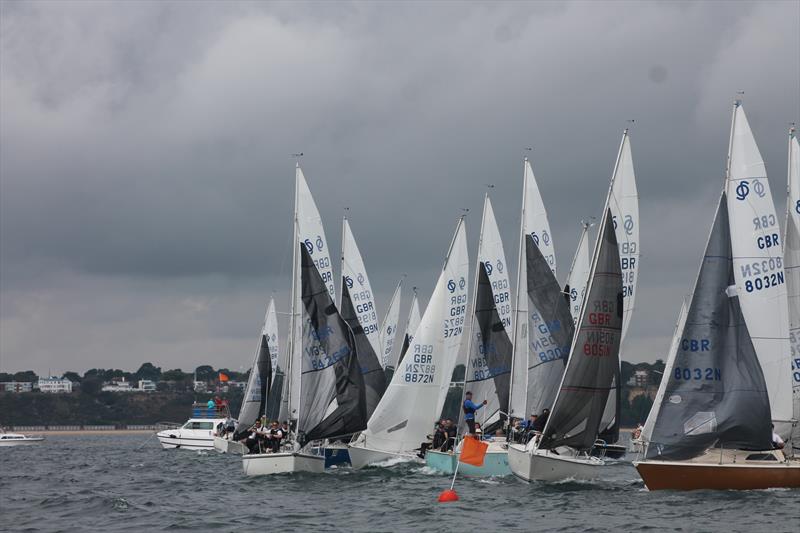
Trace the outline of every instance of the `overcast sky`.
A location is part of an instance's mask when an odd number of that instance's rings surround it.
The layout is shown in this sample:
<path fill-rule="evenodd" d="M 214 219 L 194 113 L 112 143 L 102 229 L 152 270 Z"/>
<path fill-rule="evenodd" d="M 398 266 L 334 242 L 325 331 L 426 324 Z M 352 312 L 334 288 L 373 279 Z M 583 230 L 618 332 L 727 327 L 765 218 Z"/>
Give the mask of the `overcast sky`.
<path fill-rule="evenodd" d="M 579 234 L 579 220 L 600 214 L 625 121 L 635 119 L 631 137 L 640 198 L 642 254 L 637 308 L 623 354 L 630 361 L 652 361 L 666 352 L 682 298 L 692 286 L 723 179 L 732 101 L 738 91 L 745 91 L 745 108 L 765 160 L 777 209 L 784 211 L 788 123 L 800 119 L 800 1 L 767 2 L 373 3 L 4 2 L 0 19 L 0 371 L 60 372 L 95 367 L 135 369 L 146 360 L 162 367 L 190 369 L 204 363 L 238 369 L 251 361 L 267 299 L 274 292 L 281 311 L 288 311 L 294 152 L 304 151 L 303 167 L 325 222 L 328 239 L 338 248 L 341 214 L 346 206 L 383 314 L 393 287 L 404 272 L 426 303 L 462 207 L 471 209 L 466 223 L 474 256 L 485 184 L 495 183 L 492 195 L 510 265 L 516 263 L 523 156 L 530 153 L 553 231 L 561 281 L 565 279 Z M 402 314 L 406 314 L 411 290 L 405 290 Z"/>

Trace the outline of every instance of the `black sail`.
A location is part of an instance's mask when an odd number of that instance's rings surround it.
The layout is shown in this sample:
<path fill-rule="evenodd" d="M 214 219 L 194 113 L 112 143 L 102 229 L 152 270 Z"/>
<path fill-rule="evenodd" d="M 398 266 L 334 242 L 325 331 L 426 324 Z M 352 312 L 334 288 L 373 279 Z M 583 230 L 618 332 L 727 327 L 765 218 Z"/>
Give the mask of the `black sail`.
<path fill-rule="evenodd" d="M 272 368 L 268 340 L 266 335 L 262 334 L 255 360 L 250 374 L 236 425 L 236 433 L 252 426 L 257 419 L 266 413 L 272 375 Z"/>
<path fill-rule="evenodd" d="M 350 295 L 346 280 L 343 280 L 342 287 L 341 316 L 350 328 L 354 336 L 358 361 L 365 385 L 365 391 L 367 419 L 371 416 L 386 389 L 386 375 L 370 342 L 361 325 Z"/>
<path fill-rule="evenodd" d="M 543 408 L 552 408 L 565 367 L 570 350 L 575 328 L 570 311 L 569 303 L 553 273 L 550 266 L 533 240 L 532 235 L 526 235 L 526 262 L 529 323 L 528 338 L 530 354 L 528 373 L 527 410 L 531 413 L 540 414 Z"/>
<path fill-rule="evenodd" d="M 301 414 L 303 421 L 322 419 L 307 430 L 301 422 L 299 439 L 302 444 L 309 441 L 351 434 L 366 428 L 367 418 L 364 380 L 359 365 L 356 343 L 353 333 L 338 312 L 327 288 L 305 247 L 301 245 L 301 297 L 310 330 L 307 335 L 315 342 L 308 346 L 304 343 L 303 371 L 301 377 L 301 390 L 304 406 L 309 412 Z M 322 417 L 335 397 L 336 407 L 329 415 Z"/>
<path fill-rule="evenodd" d="M 736 295 L 726 196 L 722 194 L 694 290 L 672 370 L 665 378 L 668 383 L 658 413 L 647 452 L 648 459 L 683 460 L 698 456 L 711 447 L 758 450 L 771 449 L 771 413 L 766 383 Z"/>
<path fill-rule="evenodd" d="M 595 441 L 609 394 L 613 387 L 613 381 L 619 370 L 619 352 L 623 310 L 622 279 L 618 248 L 611 215 L 608 210 L 605 215 L 597 251 L 592 267 L 586 296 L 568 361 L 556 400 L 540 441 L 539 448 L 551 449 L 561 446 L 569 446 L 581 450 L 591 449 Z"/>

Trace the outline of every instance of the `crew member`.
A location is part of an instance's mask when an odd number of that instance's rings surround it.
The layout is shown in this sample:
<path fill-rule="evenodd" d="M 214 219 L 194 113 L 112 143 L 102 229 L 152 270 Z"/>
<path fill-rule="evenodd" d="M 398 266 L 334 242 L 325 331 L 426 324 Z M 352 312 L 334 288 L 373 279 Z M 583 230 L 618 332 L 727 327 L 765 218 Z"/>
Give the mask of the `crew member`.
<path fill-rule="evenodd" d="M 783 440 L 774 430 L 774 425 L 775 424 L 771 425 L 772 433 L 772 445 L 774 449 L 783 449 L 785 445 Z"/>
<path fill-rule="evenodd" d="M 473 403 L 471 390 L 465 393 L 465 399 L 463 403 L 463 409 L 465 422 L 467 423 L 469 430 L 469 434 L 474 436 L 476 434 L 475 419 L 475 412 L 484 406 L 488 403 L 486 399 L 482 403 L 478 404 Z"/>

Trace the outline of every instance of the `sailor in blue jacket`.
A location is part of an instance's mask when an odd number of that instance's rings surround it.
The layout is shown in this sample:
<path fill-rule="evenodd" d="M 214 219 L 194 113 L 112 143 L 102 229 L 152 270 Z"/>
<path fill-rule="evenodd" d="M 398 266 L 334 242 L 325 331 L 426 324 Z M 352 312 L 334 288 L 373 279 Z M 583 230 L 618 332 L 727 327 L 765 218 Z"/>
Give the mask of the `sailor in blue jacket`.
<path fill-rule="evenodd" d="M 472 403 L 472 394 L 470 390 L 465 393 L 465 400 L 462 407 L 464 414 L 464 418 L 468 426 L 470 435 L 475 435 L 476 431 L 475 424 L 475 412 L 487 404 L 486 400 L 479 404 Z"/>

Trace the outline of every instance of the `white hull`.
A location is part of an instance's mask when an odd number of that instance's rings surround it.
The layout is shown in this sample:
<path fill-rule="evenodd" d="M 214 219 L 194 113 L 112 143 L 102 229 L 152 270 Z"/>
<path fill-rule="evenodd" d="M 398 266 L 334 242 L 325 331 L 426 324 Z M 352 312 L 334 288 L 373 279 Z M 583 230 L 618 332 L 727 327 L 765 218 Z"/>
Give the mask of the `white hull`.
<path fill-rule="evenodd" d="M 45 440 L 44 437 L 27 437 L 23 439 L 12 439 L 4 440 L 0 441 L 0 447 L 25 446 L 38 444 Z"/>
<path fill-rule="evenodd" d="M 239 442 L 215 436 L 213 443 L 214 449 L 221 453 L 227 453 L 243 455 L 248 451 L 247 447 L 243 444 Z"/>
<path fill-rule="evenodd" d="M 606 465 L 603 461 L 594 457 L 580 456 L 565 454 L 558 455 L 548 450 L 527 450 L 521 445 L 509 445 L 508 458 L 510 469 L 515 476 L 527 482 L 536 481 L 561 481 L 569 479 L 584 480 L 598 479 L 602 474 L 602 468 Z"/>
<path fill-rule="evenodd" d="M 416 456 L 408 453 L 388 452 L 363 447 L 355 445 L 348 445 L 351 464 L 354 469 L 359 469 L 371 465 L 393 459 L 406 460 L 418 459 Z"/>
<path fill-rule="evenodd" d="M 325 461 L 324 456 L 307 454 L 298 452 L 287 452 L 283 453 L 256 454 L 243 455 L 242 459 L 243 469 L 246 476 L 256 476 L 300 472 L 323 473 L 325 468 Z"/>
<path fill-rule="evenodd" d="M 210 450 L 214 449 L 214 444 L 213 437 L 203 438 L 194 437 L 190 438 L 175 436 L 163 435 L 159 433 L 157 436 L 160 443 L 164 449 L 204 450 Z"/>

